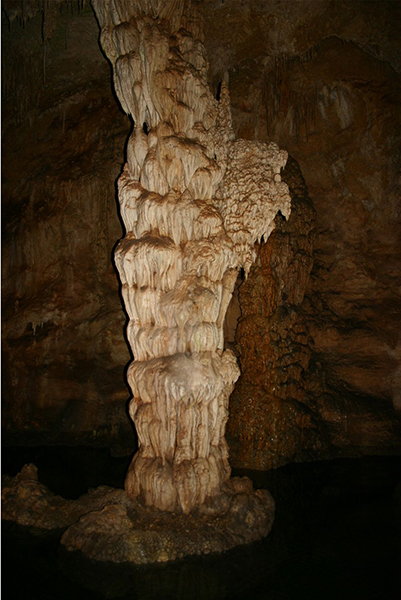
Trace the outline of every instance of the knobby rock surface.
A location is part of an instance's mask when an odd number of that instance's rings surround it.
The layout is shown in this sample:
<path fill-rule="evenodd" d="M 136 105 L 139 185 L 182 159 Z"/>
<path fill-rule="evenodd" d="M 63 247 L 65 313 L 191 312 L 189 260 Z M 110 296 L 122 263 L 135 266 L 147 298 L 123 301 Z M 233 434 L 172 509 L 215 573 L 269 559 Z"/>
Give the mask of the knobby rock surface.
<path fill-rule="evenodd" d="M 227 445 L 224 435 L 228 412 L 228 399 L 240 372 L 231 349 L 224 350 L 223 324 L 239 269 L 248 273 L 255 257 L 254 242 L 270 235 L 278 211 L 288 217 L 290 213 L 290 198 L 287 185 L 281 181 L 280 171 L 287 161 L 287 154 L 275 145 L 234 139 L 227 84 L 222 81 L 219 102 L 213 97 L 208 86 L 206 53 L 203 43 L 202 20 L 194 5 L 176 0 L 168 2 L 93 2 L 101 30 L 101 44 L 113 67 L 115 90 L 124 110 L 133 119 L 133 129 L 127 144 L 127 161 L 118 182 L 120 209 L 126 232 L 114 252 L 122 286 L 122 293 L 129 318 L 127 337 L 135 358 L 128 370 L 128 379 L 133 395 L 130 405 L 130 414 L 136 425 L 140 445 L 126 477 L 126 489 L 129 495 L 161 510 L 189 512 L 209 499 L 217 498 L 230 474 Z"/>

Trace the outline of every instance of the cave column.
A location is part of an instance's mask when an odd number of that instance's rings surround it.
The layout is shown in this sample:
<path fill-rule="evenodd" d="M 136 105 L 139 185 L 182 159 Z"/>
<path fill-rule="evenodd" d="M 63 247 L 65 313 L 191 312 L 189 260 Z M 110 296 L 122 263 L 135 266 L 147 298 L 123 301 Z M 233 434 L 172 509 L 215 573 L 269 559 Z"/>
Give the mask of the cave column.
<path fill-rule="evenodd" d="M 126 477 L 126 492 L 161 510 L 189 512 L 209 499 L 217 498 L 230 474 L 227 446 L 224 435 L 228 412 L 228 399 L 239 373 L 234 355 L 223 347 L 223 323 L 239 267 L 249 270 L 254 254 L 253 243 L 274 229 L 273 220 L 278 210 L 289 214 L 288 188 L 280 182 L 280 170 L 288 156 L 276 146 L 234 140 L 227 86 L 223 83 L 219 103 L 214 99 L 207 85 L 207 62 L 203 41 L 201 16 L 188 0 L 92 0 L 101 29 L 101 44 L 113 67 L 115 89 L 124 111 L 132 117 L 134 126 L 127 144 L 127 160 L 118 183 L 120 210 L 126 231 L 115 252 L 124 301 L 129 317 L 127 336 L 135 358 L 128 370 L 128 381 L 132 391 L 130 414 L 136 425 L 140 445 Z"/>

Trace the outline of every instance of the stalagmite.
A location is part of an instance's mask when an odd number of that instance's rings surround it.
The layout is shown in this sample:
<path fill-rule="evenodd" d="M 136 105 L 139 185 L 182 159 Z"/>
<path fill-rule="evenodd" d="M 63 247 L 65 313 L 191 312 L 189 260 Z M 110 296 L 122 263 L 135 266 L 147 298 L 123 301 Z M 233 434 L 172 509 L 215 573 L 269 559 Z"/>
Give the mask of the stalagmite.
<path fill-rule="evenodd" d="M 140 446 L 126 477 L 126 490 L 129 496 L 157 509 L 188 513 L 207 502 L 217 499 L 230 475 L 227 446 L 224 435 L 228 411 L 228 399 L 240 372 L 234 355 L 223 347 L 223 323 L 239 268 L 249 271 L 254 257 L 254 243 L 271 234 L 277 212 L 290 216 L 290 198 L 287 186 L 280 179 L 280 169 L 286 164 L 287 154 L 274 144 L 236 140 L 232 129 L 228 86 L 222 82 L 219 102 L 214 98 L 207 84 L 207 65 L 200 14 L 189 0 L 92 0 L 101 30 L 101 44 L 113 67 L 115 90 L 124 110 L 133 119 L 134 127 L 127 145 L 127 161 L 118 182 L 120 208 L 126 231 L 115 252 L 115 260 L 120 276 L 123 297 L 129 317 L 127 336 L 135 359 L 128 369 L 128 379 L 132 392 L 130 414 L 136 425 Z"/>

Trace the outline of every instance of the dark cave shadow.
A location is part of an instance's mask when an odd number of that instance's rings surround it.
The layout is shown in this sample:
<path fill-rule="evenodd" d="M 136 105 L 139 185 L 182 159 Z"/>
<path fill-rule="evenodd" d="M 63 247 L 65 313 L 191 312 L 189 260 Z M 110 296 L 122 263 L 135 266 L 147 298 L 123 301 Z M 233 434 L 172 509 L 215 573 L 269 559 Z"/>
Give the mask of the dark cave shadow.
<path fill-rule="evenodd" d="M 28 595 L 34 600 L 51 598 L 83 600 L 109 598 L 132 600 L 237 600 L 247 598 L 277 600 L 376 600 L 380 598 L 396 600 L 399 590 L 399 541 L 401 506 L 401 457 L 369 457 L 293 464 L 266 472 L 237 470 L 232 473 L 237 476 L 249 475 L 255 486 L 269 489 L 276 500 L 276 520 L 268 537 L 255 543 L 239 547 L 219 555 L 195 556 L 164 564 L 138 565 L 92 561 L 80 553 L 68 553 L 58 546 L 58 535 L 40 539 L 34 538 L 23 528 L 4 528 L 3 581 L 7 589 L 7 598 L 22 598 Z M 97 452 L 100 470 L 106 454 Z M 55 472 L 59 478 L 60 464 L 54 459 Z M 89 465 L 94 457 L 91 452 L 84 464 Z"/>

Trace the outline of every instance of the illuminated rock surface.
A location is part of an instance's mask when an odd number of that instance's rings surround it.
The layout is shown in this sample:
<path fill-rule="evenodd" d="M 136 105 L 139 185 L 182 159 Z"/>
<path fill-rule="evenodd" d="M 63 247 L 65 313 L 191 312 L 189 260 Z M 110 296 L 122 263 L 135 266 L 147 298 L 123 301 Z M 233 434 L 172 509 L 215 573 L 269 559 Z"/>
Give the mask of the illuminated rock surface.
<path fill-rule="evenodd" d="M 280 175 L 288 156 L 275 145 L 234 139 L 227 85 L 222 81 L 219 101 L 213 98 L 207 83 L 207 63 L 203 40 L 201 16 L 190 3 L 171 2 L 167 3 L 99 2 L 93 4 L 101 29 L 101 44 L 113 67 L 115 89 L 122 106 L 135 123 L 127 145 L 127 162 L 118 183 L 121 214 L 127 232 L 114 251 L 129 319 L 127 334 L 134 358 L 127 372 L 133 396 L 129 411 L 138 431 L 139 449 L 132 462 L 126 481 L 128 495 L 160 510 L 187 512 L 217 498 L 230 473 L 227 444 L 224 437 L 229 398 L 239 373 L 233 352 L 224 349 L 223 324 L 239 269 L 248 273 L 255 256 L 254 243 L 271 234 L 278 211 L 287 217 L 290 213 L 290 195 Z"/>

